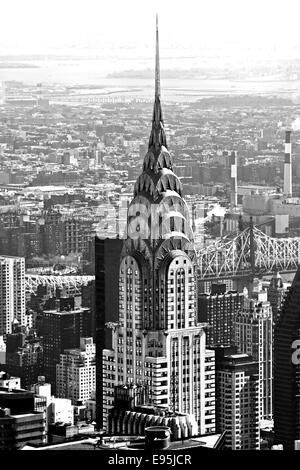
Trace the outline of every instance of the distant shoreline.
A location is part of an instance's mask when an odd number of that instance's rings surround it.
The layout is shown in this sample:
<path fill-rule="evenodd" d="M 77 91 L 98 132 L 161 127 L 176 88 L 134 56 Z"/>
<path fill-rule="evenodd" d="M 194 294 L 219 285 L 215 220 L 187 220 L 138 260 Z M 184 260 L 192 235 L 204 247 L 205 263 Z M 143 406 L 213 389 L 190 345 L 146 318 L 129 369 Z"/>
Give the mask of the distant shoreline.
<path fill-rule="evenodd" d="M 39 68 L 39 66 L 31 64 L 17 63 L 0 63 L 0 69 L 21 69 L 34 68 Z"/>

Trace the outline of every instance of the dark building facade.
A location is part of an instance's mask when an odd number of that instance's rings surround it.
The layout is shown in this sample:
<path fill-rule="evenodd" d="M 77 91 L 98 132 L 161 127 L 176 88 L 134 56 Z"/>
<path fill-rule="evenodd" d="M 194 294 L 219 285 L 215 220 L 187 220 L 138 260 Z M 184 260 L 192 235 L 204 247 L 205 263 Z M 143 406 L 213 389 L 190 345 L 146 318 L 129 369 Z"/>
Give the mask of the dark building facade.
<path fill-rule="evenodd" d="M 207 347 L 220 346 L 230 346 L 234 344 L 234 321 L 236 313 L 243 307 L 244 294 L 233 291 L 226 292 L 226 288 L 225 284 L 212 284 L 211 294 L 200 293 L 198 299 L 198 321 L 209 324 L 209 328 L 207 328 L 207 334 L 206 339 Z"/>
<path fill-rule="evenodd" d="M 46 437 L 45 428 L 45 413 L 35 411 L 34 398 L 34 393 L 23 390 L 10 390 L 4 387 L 0 387 L 0 450 L 11 450 L 20 448 L 28 442 L 43 443 Z"/>
<path fill-rule="evenodd" d="M 101 238 L 95 237 L 95 299 L 96 325 L 96 415 L 97 427 L 100 429 L 103 425 L 103 388 L 102 365 L 102 353 L 103 349 L 111 347 L 112 342 L 110 330 L 105 330 L 105 323 L 110 322 L 118 322 L 119 310 L 119 267 L 121 251 L 123 244 L 123 239 L 117 239 Z"/>
<path fill-rule="evenodd" d="M 270 302 L 272 309 L 274 326 L 279 318 L 281 309 L 287 289 L 284 286 L 282 278 L 277 271 L 273 276 L 270 282 L 268 289 L 268 301 Z"/>
<path fill-rule="evenodd" d="M 41 316 L 41 330 L 43 338 L 44 360 L 44 374 L 48 382 L 51 383 L 53 392 L 55 395 L 56 381 L 56 366 L 59 362 L 60 356 L 66 349 L 77 348 L 80 344 L 80 338 L 93 336 L 93 328 L 92 313 L 90 309 L 86 308 L 75 308 L 74 302 L 74 298 L 62 298 L 57 301 L 56 309 L 44 310 Z"/>
<path fill-rule="evenodd" d="M 21 378 L 21 386 L 25 389 L 30 389 L 31 385 L 37 382 L 38 376 L 42 375 L 43 371 L 43 348 L 41 343 L 41 339 L 33 335 L 27 335 L 23 333 L 14 333 L 7 335 L 6 341 L 6 363 L 5 367 L 8 372 L 13 375 Z"/>
<path fill-rule="evenodd" d="M 286 296 L 281 312 L 280 316 L 275 326 L 274 333 L 274 421 L 275 443 L 283 445 L 284 450 L 294 450 L 294 441 L 300 439 L 300 354 L 297 352 L 300 345 L 300 267 L 295 276 L 293 283 Z"/>
<path fill-rule="evenodd" d="M 217 432 L 225 432 L 225 447 L 231 450 L 259 450 L 260 446 L 259 433 L 259 366 L 257 361 L 253 360 L 252 356 L 245 354 L 238 354 L 236 347 L 231 347 L 219 348 L 215 348 L 216 368 L 216 416 Z"/>

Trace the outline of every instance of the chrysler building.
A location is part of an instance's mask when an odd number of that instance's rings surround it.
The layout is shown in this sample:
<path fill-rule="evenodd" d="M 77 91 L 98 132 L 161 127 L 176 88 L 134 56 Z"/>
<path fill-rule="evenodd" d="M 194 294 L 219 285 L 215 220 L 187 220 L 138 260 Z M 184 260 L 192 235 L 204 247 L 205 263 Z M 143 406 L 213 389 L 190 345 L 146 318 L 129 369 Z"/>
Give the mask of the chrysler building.
<path fill-rule="evenodd" d="M 151 130 L 148 149 L 144 159 L 142 171 L 135 184 L 133 198 L 128 208 L 127 223 L 127 234 L 121 255 L 119 273 L 119 322 L 113 324 L 113 349 L 103 351 L 103 391 L 104 427 L 108 411 L 113 405 L 114 387 L 122 385 L 132 385 L 144 388 L 144 404 L 166 409 L 176 413 L 193 414 L 197 422 L 199 433 L 205 433 L 205 354 L 205 338 L 204 325 L 197 322 L 197 271 L 193 235 L 190 224 L 188 208 L 182 196 L 182 184 L 173 171 L 173 160 L 167 146 L 160 96 L 160 78 L 158 32 L 157 22 L 156 24 L 155 96 Z"/>

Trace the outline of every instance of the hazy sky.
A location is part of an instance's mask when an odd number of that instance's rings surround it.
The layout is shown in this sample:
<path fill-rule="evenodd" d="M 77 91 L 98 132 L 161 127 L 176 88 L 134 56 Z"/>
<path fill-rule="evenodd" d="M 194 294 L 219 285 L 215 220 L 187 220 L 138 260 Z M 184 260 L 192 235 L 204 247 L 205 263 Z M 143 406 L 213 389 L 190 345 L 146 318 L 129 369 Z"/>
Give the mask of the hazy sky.
<path fill-rule="evenodd" d="M 233 42 L 243 47 L 250 47 L 259 49 L 263 46 L 282 49 L 296 43 L 300 45 L 300 0 L 151 0 L 147 1 L 143 0 L 1 0 L 0 53 L 22 52 L 31 53 L 42 52 L 49 48 L 67 48 L 72 47 L 81 48 L 129 45 L 153 49 L 155 22 L 155 12 L 159 13 L 161 48 L 166 49 L 179 46 L 184 48 L 197 47 L 212 47 L 223 48 L 225 43 L 229 50 Z"/>

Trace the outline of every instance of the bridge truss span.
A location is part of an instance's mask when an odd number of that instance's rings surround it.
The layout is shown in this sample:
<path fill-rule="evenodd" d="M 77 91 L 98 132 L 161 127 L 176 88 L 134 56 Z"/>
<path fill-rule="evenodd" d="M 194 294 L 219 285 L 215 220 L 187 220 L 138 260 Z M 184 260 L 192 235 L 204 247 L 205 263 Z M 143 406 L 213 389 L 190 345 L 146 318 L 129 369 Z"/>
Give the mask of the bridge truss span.
<path fill-rule="evenodd" d="M 270 237 L 256 227 L 250 226 L 238 234 L 234 237 L 228 236 L 198 251 L 197 255 L 198 261 L 199 279 L 206 279 L 219 277 L 223 278 L 228 277 L 236 277 L 247 274 L 266 274 L 275 271 L 281 271 L 288 272 L 296 271 L 300 263 L 300 237 L 290 238 L 280 238 Z"/>
<path fill-rule="evenodd" d="M 27 294 L 36 294 L 37 292 L 38 286 L 43 286 L 49 288 L 54 294 L 57 288 L 62 289 L 64 288 L 75 292 L 79 292 L 82 286 L 86 286 L 95 279 L 94 276 L 65 276 L 45 275 L 25 274 L 25 286 Z"/>

